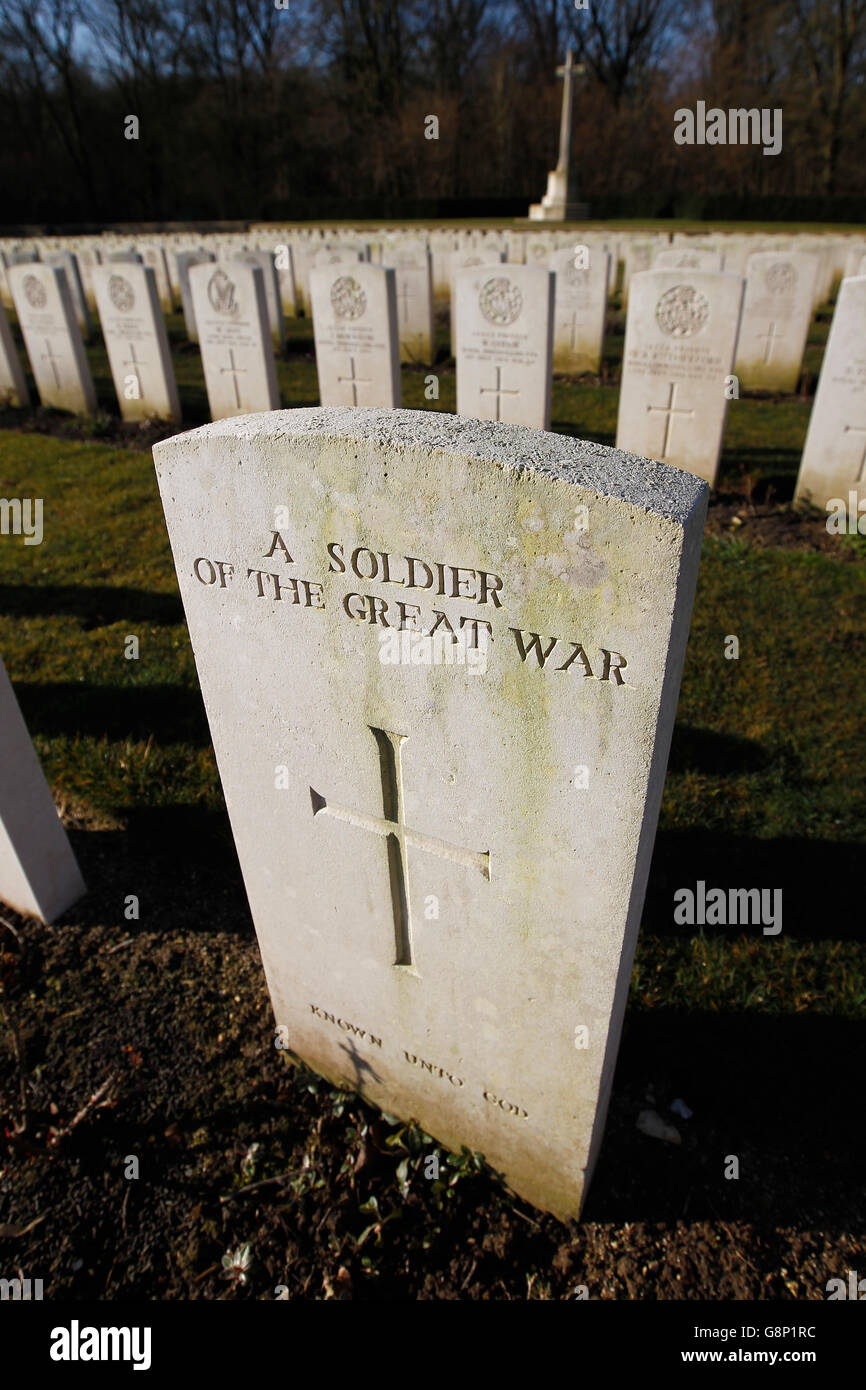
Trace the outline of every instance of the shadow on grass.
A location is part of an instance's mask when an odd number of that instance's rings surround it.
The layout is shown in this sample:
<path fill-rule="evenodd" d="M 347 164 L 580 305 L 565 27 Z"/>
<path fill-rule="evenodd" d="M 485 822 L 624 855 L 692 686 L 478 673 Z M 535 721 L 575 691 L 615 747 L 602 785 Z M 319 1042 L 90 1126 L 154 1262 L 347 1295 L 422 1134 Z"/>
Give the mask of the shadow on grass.
<path fill-rule="evenodd" d="M 200 690 L 175 684 L 159 684 L 116 686 L 88 685 L 72 681 L 40 684 L 16 683 L 16 693 L 31 735 L 106 738 L 113 742 L 152 739 L 164 747 L 180 744 L 201 748 L 210 746 L 210 736 Z"/>
<path fill-rule="evenodd" d="M 859 1223 L 855 1208 L 863 1207 L 861 1163 L 851 1139 L 859 1112 L 862 1068 L 866 1059 L 862 1027 L 848 1021 L 804 1015 L 772 1018 L 751 1014 L 692 1014 L 657 1010 L 627 1013 L 607 1128 L 584 1216 L 587 1221 L 736 1219 L 769 1227 L 790 1223 L 799 1229 L 850 1230 Z M 636 1129 L 638 1114 L 651 1107 L 677 1128 L 683 1141 L 679 1146 L 645 1136 Z M 680 1097 L 694 1113 L 687 1122 L 669 1111 L 669 1104 Z M 739 1158 L 739 1179 L 724 1177 L 728 1155 Z"/>
<path fill-rule="evenodd" d="M 249 935 L 254 930 L 227 813 L 197 807 L 169 806 L 127 811 L 124 830 L 92 831 L 70 830 L 70 840 L 89 891 L 65 916 L 85 926 L 113 926 L 133 934 L 138 929 L 168 933 L 176 931 L 199 933 L 227 932 Z M 140 899 L 140 920 L 127 922 L 124 915 L 126 897 L 133 894 Z"/>
<path fill-rule="evenodd" d="M 674 923 L 674 892 L 685 887 L 695 892 L 698 879 L 709 888 L 728 889 L 782 890 L 782 936 L 805 941 L 834 940 L 866 941 L 866 927 L 862 907 L 863 844 L 794 837 L 767 839 L 731 836 L 709 830 L 674 831 L 661 829 L 657 834 L 643 916 L 643 929 L 664 937 L 692 937 L 697 927 Z M 771 945 L 775 937 L 764 937 L 761 924 L 737 926 L 704 925 L 704 935 L 728 937 L 744 932 Z"/>
<path fill-rule="evenodd" d="M 122 622 L 145 622 L 161 625 L 175 625 L 183 622 L 183 609 L 179 594 L 156 592 L 120 586 L 55 585 L 16 585 L 0 584 L 0 615 L 43 618 L 70 614 L 78 617 L 85 631 Z"/>

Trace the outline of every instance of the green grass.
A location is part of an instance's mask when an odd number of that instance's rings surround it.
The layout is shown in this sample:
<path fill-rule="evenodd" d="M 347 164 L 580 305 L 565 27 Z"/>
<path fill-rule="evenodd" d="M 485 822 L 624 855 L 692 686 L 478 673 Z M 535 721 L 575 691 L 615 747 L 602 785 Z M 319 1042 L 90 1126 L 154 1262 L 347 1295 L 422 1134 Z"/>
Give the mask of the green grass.
<path fill-rule="evenodd" d="M 866 743 L 865 567 L 835 556 L 706 537 L 643 931 L 633 981 L 634 1007 L 862 1015 L 866 989 L 861 902 L 857 893 L 866 805 L 861 752 Z M 100 824 L 157 806 L 221 811 L 223 805 L 149 453 L 110 445 L 4 431 L 0 436 L 0 495 L 43 497 L 45 543 L 30 547 L 14 536 L 0 537 L 0 648 L 48 777 L 56 791 Z M 673 928 L 672 892 L 700 878 L 711 885 L 782 887 L 786 899 L 783 933 L 766 939 L 759 931 Z M 807 403 L 732 402 L 728 455 L 733 460 L 765 451 L 778 461 L 796 457 Z M 607 388 L 559 384 L 557 414 L 573 413 L 575 428 L 604 437 L 612 425 Z M 139 637 L 140 659 L 124 658 L 126 636 Z M 725 638 L 739 637 L 739 660 L 725 659 Z M 842 537 L 839 545 L 866 554 L 866 541 Z M 405 375 L 421 391 L 423 372 Z"/>

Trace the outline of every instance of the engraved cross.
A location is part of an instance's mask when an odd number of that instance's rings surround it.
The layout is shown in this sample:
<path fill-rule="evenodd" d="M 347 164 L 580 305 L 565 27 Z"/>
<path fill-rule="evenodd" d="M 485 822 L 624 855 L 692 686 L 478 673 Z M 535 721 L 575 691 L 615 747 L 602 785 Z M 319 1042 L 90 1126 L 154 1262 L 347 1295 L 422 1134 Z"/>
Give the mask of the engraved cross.
<path fill-rule="evenodd" d="M 221 374 L 232 373 L 236 401 L 236 405 L 240 408 L 241 404 L 238 383 L 238 375 L 247 373 L 247 369 L 239 369 L 234 362 L 234 358 L 233 349 L 230 349 L 229 355 L 230 361 L 230 365 L 219 369 Z"/>
<path fill-rule="evenodd" d="M 855 481 L 858 483 L 864 481 L 864 473 L 866 473 L 866 427 L 856 427 L 845 424 L 844 429 L 845 433 L 852 433 L 864 435 L 864 444 L 863 453 L 861 457 L 859 473 Z"/>
<path fill-rule="evenodd" d="M 52 369 L 55 381 L 55 386 L 59 388 L 61 383 L 55 362 L 62 360 L 61 358 L 56 358 L 53 354 L 53 350 L 51 346 L 50 341 L 46 339 L 46 347 L 48 351 L 40 355 L 42 359 L 47 359 L 51 364 Z"/>
<path fill-rule="evenodd" d="M 668 407 L 647 406 L 648 413 L 660 413 L 666 415 L 665 434 L 661 454 L 661 460 L 666 459 L 670 445 L 673 425 L 673 416 L 678 415 L 693 418 L 695 414 L 694 410 L 675 409 L 675 401 L 679 383 L 671 383 Z"/>
<path fill-rule="evenodd" d="M 764 363 L 769 365 L 772 355 L 775 341 L 786 336 L 783 332 L 776 333 L 776 322 L 771 322 L 767 333 L 757 335 L 760 341 L 766 339 L 766 344 L 764 352 Z"/>
<path fill-rule="evenodd" d="M 520 391 L 515 389 L 507 390 L 501 387 L 501 367 L 496 366 L 496 384 L 494 388 L 479 388 L 479 395 L 490 394 L 495 395 L 496 399 L 496 411 L 494 419 L 499 422 L 501 418 L 501 398 L 503 395 L 520 396 Z"/>
<path fill-rule="evenodd" d="M 311 787 L 310 792 L 314 816 L 328 815 L 384 838 L 387 847 L 395 937 L 397 966 L 413 967 L 412 942 L 412 917 L 408 865 L 408 847 L 412 847 L 476 870 L 490 880 L 490 854 L 467 850 L 450 842 L 415 831 L 405 824 L 401 748 L 408 736 L 370 727 L 378 745 L 383 797 L 383 813 L 381 817 L 351 810 L 335 803 L 330 803 Z"/>
<path fill-rule="evenodd" d="M 353 400 L 352 401 L 353 406 L 358 406 L 358 397 L 357 388 L 358 384 L 371 384 L 370 379 L 356 378 L 354 357 L 350 357 L 350 369 L 351 375 L 348 377 L 337 377 L 338 383 L 351 383 Z"/>

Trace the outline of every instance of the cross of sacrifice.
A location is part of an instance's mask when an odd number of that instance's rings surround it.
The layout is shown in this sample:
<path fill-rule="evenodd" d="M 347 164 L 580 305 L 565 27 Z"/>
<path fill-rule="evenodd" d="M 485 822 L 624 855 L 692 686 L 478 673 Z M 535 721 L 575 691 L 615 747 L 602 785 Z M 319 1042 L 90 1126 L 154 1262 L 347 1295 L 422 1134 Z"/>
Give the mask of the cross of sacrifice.
<path fill-rule="evenodd" d="M 370 727 L 378 745 L 383 797 L 383 813 L 381 817 L 351 810 L 335 803 L 330 803 L 311 787 L 310 792 L 314 816 L 327 815 L 384 838 L 387 848 L 396 951 L 395 965 L 413 968 L 413 925 L 409 881 L 408 850 L 409 846 L 479 871 L 485 879 L 490 880 L 490 855 L 464 849 L 450 842 L 418 832 L 406 826 L 403 816 L 404 800 L 401 749 L 408 736 Z"/>

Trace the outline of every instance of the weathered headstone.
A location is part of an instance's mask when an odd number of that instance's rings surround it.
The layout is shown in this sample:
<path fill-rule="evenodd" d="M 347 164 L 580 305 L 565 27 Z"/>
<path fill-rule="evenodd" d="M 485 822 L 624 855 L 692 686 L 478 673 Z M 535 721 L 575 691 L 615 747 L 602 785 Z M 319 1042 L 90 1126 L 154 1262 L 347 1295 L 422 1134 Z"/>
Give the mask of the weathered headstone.
<path fill-rule="evenodd" d="M 0 305 L 0 406 L 5 407 L 9 406 L 27 408 L 30 404 L 29 393 L 24 372 L 16 348 L 4 306 Z"/>
<path fill-rule="evenodd" d="M 196 321 L 212 420 L 218 420 L 230 416 L 277 409 L 280 401 L 267 309 L 263 272 L 259 267 L 233 260 L 193 266 L 188 272 L 191 298 Z"/>
<path fill-rule="evenodd" d="M 13 266 L 7 272 L 18 318 L 40 399 L 44 406 L 80 413 L 94 414 L 97 408 L 96 396 L 65 272 L 62 268 L 33 263 Z"/>
<path fill-rule="evenodd" d="M 499 266 L 464 269 L 456 277 L 456 319 L 458 323 L 457 384 L 457 414 L 481 420 L 504 421 L 548 430 L 550 423 L 555 276 L 549 271 L 533 266 Z"/>
<path fill-rule="evenodd" d="M 160 419 L 180 422 L 180 408 L 168 339 L 160 305 L 155 272 L 148 265 L 128 263 L 110 263 L 94 269 L 94 284 L 102 329 L 122 416 L 127 420 Z"/>
<path fill-rule="evenodd" d="M 480 1151 L 515 1192 L 563 1218 L 578 1215 L 601 1140 L 659 810 L 695 583 L 708 489 L 688 474 L 581 441 L 436 413 L 333 409 L 292 411 L 205 427 L 154 446 L 156 469 L 204 700 L 275 1013 L 276 1043 L 394 1116 L 412 1117 L 446 1146 Z"/>
<path fill-rule="evenodd" d="M 335 405 L 399 407 L 401 400 L 398 325 L 395 270 L 358 261 L 315 269 L 310 272 L 310 287 L 320 401 L 324 405 Z"/>
<path fill-rule="evenodd" d="M 610 254 L 597 250 L 591 250 L 586 266 L 576 257 L 574 246 L 551 253 L 549 264 L 555 275 L 555 313 L 553 363 L 553 371 L 575 374 L 600 372 L 603 351 L 610 270 Z"/>
<path fill-rule="evenodd" d="M 47 923 L 52 922 L 86 891 L 85 886 L 31 741 L 16 697 L 2 661 L 0 659 L 0 899 L 21 914 L 35 916 Z"/>
<path fill-rule="evenodd" d="M 755 252 L 748 258 L 746 290 L 735 370 L 743 389 L 791 393 L 796 391 L 812 313 L 814 286 L 818 268 L 816 256 L 805 252 L 770 252 Z"/>
<path fill-rule="evenodd" d="M 651 270 L 632 275 L 624 349 L 617 432 L 617 447 L 691 471 L 714 485 L 718 471 L 745 285 L 741 277 L 705 271 Z"/>
<path fill-rule="evenodd" d="M 807 500 L 824 509 L 830 499 L 840 499 L 858 517 L 861 503 L 866 507 L 866 275 L 842 280 L 826 347 L 797 482 L 795 498 Z M 855 505 L 851 508 L 851 494 L 855 494 Z"/>

